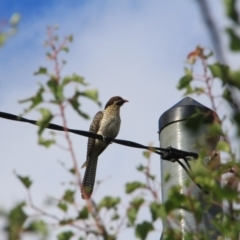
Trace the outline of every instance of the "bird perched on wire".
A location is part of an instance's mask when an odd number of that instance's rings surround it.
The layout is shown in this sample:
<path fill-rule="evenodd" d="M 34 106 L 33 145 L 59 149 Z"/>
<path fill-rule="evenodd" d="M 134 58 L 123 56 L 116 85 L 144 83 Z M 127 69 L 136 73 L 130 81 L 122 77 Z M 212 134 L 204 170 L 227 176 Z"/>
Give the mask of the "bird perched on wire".
<path fill-rule="evenodd" d="M 116 96 L 109 99 L 105 106 L 105 110 L 97 112 L 90 126 L 89 131 L 103 136 L 103 140 L 96 139 L 90 138 L 88 139 L 87 152 L 86 162 L 81 166 L 86 168 L 81 188 L 82 192 L 82 199 L 88 199 L 90 198 L 94 188 L 95 178 L 98 159 L 99 155 L 106 149 L 109 144 L 105 139 L 105 137 L 114 138 L 118 135 L 120 128 L 121 121 L 120 114 L 120 108 L 124 103 L 129 101 L 117 96 Z"/>

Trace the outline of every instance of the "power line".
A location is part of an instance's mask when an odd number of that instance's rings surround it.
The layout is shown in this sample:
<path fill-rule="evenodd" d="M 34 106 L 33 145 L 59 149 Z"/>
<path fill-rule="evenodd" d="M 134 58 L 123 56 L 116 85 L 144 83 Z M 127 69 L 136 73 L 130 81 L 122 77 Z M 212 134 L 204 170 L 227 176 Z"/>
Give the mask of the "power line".
<path fill-rule="evenodd" d="M 58 131 L 67 131 L 81 136 L 93 138 L 103 140 L 112 143 L 112 142 L 129 147 L 137 148 L 142 149 L 148 150 L 162 156 L 162 159 L 174 162 L 179 160 L 177 159 L 187 159 L 192 158 L 196 159 L 198 158 L 198 154 L 193 152 L 189 152 L 177 149 L 170 146 L 166 148 L 147 146 L 131 141 L 118 139 L 114 139 L 100 135 L 87 131 L 71 129 L 68 128 L 64 129 L 64 127 L 55 124 L 49 123 L 49 124 L 46 128 Z M 29 123 L 34 125 L 38 125 L 37 121 L 28 119 L 15 115 L 9 113 L 1 112 L 0 113 L 0 118 L 2 118 L 10 120 L 24 122 Z"/>

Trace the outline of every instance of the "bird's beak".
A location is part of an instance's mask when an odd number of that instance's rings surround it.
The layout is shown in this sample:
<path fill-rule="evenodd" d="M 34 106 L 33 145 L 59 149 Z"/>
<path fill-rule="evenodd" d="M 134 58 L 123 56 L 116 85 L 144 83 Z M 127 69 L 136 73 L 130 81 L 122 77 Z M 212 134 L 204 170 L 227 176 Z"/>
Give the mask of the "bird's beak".
<path fill-rule="evenodd" d="M 121 106 L 126 102 L 128 102 L 128 100 L 122 99 L 117 101 L 117 105 Z"/>
<path fill-rule="evenodd" d="M 130 101 L 124 99 L 120 102 L 122 102 L 122 105 L 127 102 L 128 102 Z"/>

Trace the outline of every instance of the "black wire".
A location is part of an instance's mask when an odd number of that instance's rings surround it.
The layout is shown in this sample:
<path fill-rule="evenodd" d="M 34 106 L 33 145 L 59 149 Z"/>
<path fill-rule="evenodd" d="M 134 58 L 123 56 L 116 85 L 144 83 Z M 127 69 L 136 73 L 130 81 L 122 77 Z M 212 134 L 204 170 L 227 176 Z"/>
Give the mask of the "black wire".
<path fill-rule="evenodd" d="M 155 153 L 161 155 L 163 160 L 173 161 L 174 162 L 176 161 L 186 172 L 192 180 L 194 183 L 194 180 L 190 172 L 191 169 L 187 157 L 196 158 L 194 159 L 198 158 L 198 154 L 193 152 L 188 152 L 173 148 L 170 146 L 166 148 L 153 147 L 145 146 L 141 144 L 135 142 L 118 139 L 114 139 L 106 137 L 104 137 L 104 140 L 126 146 L 131 147 L 149 150 L 150 151 Z M 91 132 L 80 130 L 70 129 L 66 128 L 66 129 L 61 126 L 55 124 L 49 123 L 49 124 L 46 128 L 59 131 L 66 131 L 86 137 L 89 137 L 103 140 L 103 136 Z M 3 118 L 10 120 L 17 121 L 26 122 L 34 125 L 38 125 L 38 122 L 34 120 L 30 120 L 22 117 L 7 113 L 3 112 L 0 112 L 0 117 Z M 187 167 L 182 163 L 179 159 L 184 159 L 185 163 L 186 163 Z M 200 185 L 196 184 L 200 189 L 202 189 Z"/>
<path fill-rule="evenodd" d="M 191 173 L 190 172 L 184 164 L 178 159 L 175 161 L 179 162 L 177 163 L 182 166 L 182 167 L 191 178 L 192 180 Z"/>
<path fill-rule="evenodd" d="M 203 191 L 204 191 L 205 194 L 208 194 L 208 192 L 203 190 L 201 186 L 197 183 L 195 181 L 190 171 L 191 169 L 190 164 L 189 164 L 187 159 L 184 159 L 184 160 L 187 165 L 189 169 L 188 171 L 187 167 L 180 161 L 180 159 L 175 160 L 177 161 L 180 166 L 181 164 L 181 166 L 186 172 L 191 179 L 199 188 L 200 189 Z"/>
<path fill-rule="evenodd" d="M 188 161 L 188 159 L 184 158 L 184 160 L 189 169 L 191 170 L 191 167 Z"/>
<path fill-rule="evenodd" d="M 188 152 L 177 149 L 170 147 L 165 148 L 153 147 L 145 146 L 141 144 L 134 142 L 125 140 L 117 139 L 113 139 L 105 136 L 104 140 L 126 146 L 131 147 L 149 150 L 149 151 L 153 152 L 162 156 L 162 159 L 172 161 L 176 161 L 176 159 L 188 157 L 198 158 L 198 154 L 193 152 Z M 46 128 L 59 131 L 66 131 L 86 137 L 89 137 L 97 139 L 103 139 L 103 136 L 90 132 L 81 130 L 69 129 L 67 128 L 65 129 L 61 126 L 55 124 L 49 123 L 49 124 Z M 10 120 L 17 121 L 26 122 L 34 125 L 38 125 L 38 122 L 34 120 L 30 120 L 22 117 L 7 113 L 3 112 L 0 112 L 0 117 L 3 118 Z"/>

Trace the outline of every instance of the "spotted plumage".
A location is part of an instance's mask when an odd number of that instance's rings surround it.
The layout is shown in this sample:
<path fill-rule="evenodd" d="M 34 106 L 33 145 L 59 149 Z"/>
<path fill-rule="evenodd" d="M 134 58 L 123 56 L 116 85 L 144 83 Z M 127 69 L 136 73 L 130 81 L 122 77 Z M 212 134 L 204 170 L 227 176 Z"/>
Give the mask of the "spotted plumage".
<path fill-rule="evenodd" d="M 103 111 L 99 111 L 95 116 L 90 126 L 89 131 L 103 136 L 104 137 L 114 138 L 118 135 L 120 128 L 121 121 L 120 116 L 120 108 L 124 103 L 128 101 L 118 96 L 113 97 L 107 102 Z M 107 147 L 109 143 L 103 140 L 89 138 L 88 140 L 86 161 L 83 165 L 82 168 L 86 166 L 86 170 L 84 176 L 82 184 L 82 198 L 86 199 L 90 198 L 93 191 L 95 181 L 96 171 L 97 167 L 98 157 Z"/>

